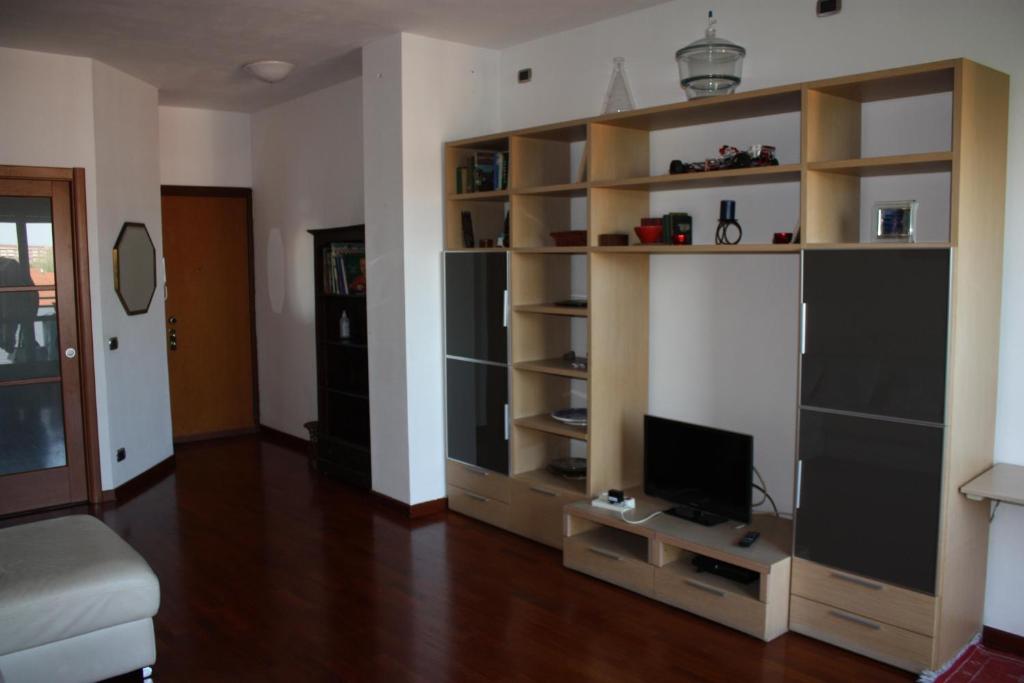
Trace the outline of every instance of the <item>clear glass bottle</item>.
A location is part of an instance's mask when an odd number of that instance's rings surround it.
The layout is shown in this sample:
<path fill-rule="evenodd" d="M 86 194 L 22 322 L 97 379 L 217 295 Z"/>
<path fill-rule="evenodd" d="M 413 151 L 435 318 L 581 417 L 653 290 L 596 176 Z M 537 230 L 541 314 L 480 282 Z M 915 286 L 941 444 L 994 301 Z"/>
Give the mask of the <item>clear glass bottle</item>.
<path fill-rule="evenodd" d="M 623 57 L 615 57 L 613 60 L 614 64 L 611 78 L 605 100 L 604 114 L 628 111 L 635 109 L 635 104 L 626 80 Z"/>

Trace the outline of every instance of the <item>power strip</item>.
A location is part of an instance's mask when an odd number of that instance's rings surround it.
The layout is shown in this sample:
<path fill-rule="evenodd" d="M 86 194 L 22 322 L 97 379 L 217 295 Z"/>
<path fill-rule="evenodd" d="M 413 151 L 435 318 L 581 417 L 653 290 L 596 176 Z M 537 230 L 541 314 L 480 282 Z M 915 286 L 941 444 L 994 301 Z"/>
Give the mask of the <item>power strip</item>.
<path fill-rule="evenodd" d="M 592 499 L 591 504 L 596 507 L 615 511 L 624 512 L 628 510 L 635 509 L 636 505 L 636 498 L 628 497 L 621 503 L 612 503 L 608 501 L 607 493 L 601 493 L 598 498 Z"/>

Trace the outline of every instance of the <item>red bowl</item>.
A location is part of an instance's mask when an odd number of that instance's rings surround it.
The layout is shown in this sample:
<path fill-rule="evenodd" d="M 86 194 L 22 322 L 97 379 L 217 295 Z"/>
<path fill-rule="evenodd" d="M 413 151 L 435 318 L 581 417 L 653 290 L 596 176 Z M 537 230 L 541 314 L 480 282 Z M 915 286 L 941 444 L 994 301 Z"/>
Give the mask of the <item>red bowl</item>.
<path fill-rule="evenodd" d="M 646 244 L 655 244 L 661 242 L 663 235 L 663 228 L 659 225 L 647 225 L 645 226 L 638 226 L 634 228 L 635 232 L 641 243 Z"/>

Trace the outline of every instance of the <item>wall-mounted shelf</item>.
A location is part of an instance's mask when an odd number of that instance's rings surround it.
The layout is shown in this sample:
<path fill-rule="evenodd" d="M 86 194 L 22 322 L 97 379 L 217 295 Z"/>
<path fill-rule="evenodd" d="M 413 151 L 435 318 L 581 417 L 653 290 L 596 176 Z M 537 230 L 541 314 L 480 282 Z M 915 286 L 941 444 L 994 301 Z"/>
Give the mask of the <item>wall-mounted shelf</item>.
<path fill-rule="evenodd" d="M 548 374 L 578 379 L 587 379 L 588 375 L 588 371 L 574 368 L 566 361 L 560 358 L 531 361 L 521 361 L 514 364 L 515 369 Z"/>
<path fill-rule="evenodd" d="M 960 492 L 971 500 L 988 500 L 1008 503 L 1018 505 L 1024 505 L 1024 466 L 1005 463 L 997 463 L 991 468 L 960 487 Z"/>
<path fill-rule="evenodd" d="M 585 182 L 578 182 L 517 189 L 513 193 L 520 195 L 538 195 L 564 197 L 585 197 L 589 184 Z"/>
<path fill-rule="evenodd" d="M 947 172 L 951 170 L 953 156 L 951 152 L 931 152 L 927 153 L 851 159 L 834 161 L 812 162 L 807 165 L 808 170 L 864 177 L 924 173 Z"/>
<path fill-rule="evenodd" d="M 790 182 L 799 182 L 801 169 L 800 163 L 782 165 L 656 176 L 610 181 L 593 182 L 590 186 L 597 188 L 656 191 L 689 189 Z"/>
<path fill-rule="evenodd" d="M 522 313 L 530 313 L 576 317 L 585 317 L 589 316 L 589 309 L 586 307 L 562 306 L 553 304 L 534 304 L 530 305 L 516 305 L 513 310 Z"/>
<path fill-rule="evenodd" d="M 669 254 L 749 254 L 760 253 L 764 254 L 798 253 L 803 245 L 797 244 L 759 244 L 751 243 L 732 245 L 692 245 L 682 246 L 659 244 L 652 245 L 640 244 L 628 246 L 606 247 L 592 247 L 591 252 L 596 253 Z"/>
<path fill-rule="evenodd" d="M 586 495 L 586 479 L 567 479 L 551 472 L 546 469 L 537 469 L 515 475 L 513 479 L 535 486 L 579 496 Z"/>
<path fill-rule="evenodd" d="M 565 424 L 553 419 L 550 415 L 535 415 L 514 420 L 516 426 L 583 441 L 588 441 L 588 433 L 586 427 L 577 427 Z"/>
<path fill-rule="evenodd" d="M 448 199 L 454 201 L 508 201 L 509 197 L 509 190 L 493 190 L 491 191 L 485 191 L 456 194 L 449 194 Z"/>

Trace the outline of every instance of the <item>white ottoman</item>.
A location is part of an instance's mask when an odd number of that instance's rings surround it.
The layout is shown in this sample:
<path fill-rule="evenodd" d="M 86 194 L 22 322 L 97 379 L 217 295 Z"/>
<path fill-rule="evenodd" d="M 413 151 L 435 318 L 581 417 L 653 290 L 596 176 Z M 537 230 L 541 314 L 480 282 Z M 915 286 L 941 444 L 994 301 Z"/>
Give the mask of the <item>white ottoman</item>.
<path fill-rule="evenodd" d="M 4 683 L 88 683 L 153 666 L 156 654 L 152 618 L 158 610 L 160 595 L 158 579 L 143 558 L 106 525 L 91 516 L 77 515 L 0 529 L 0 680 Z"/>

